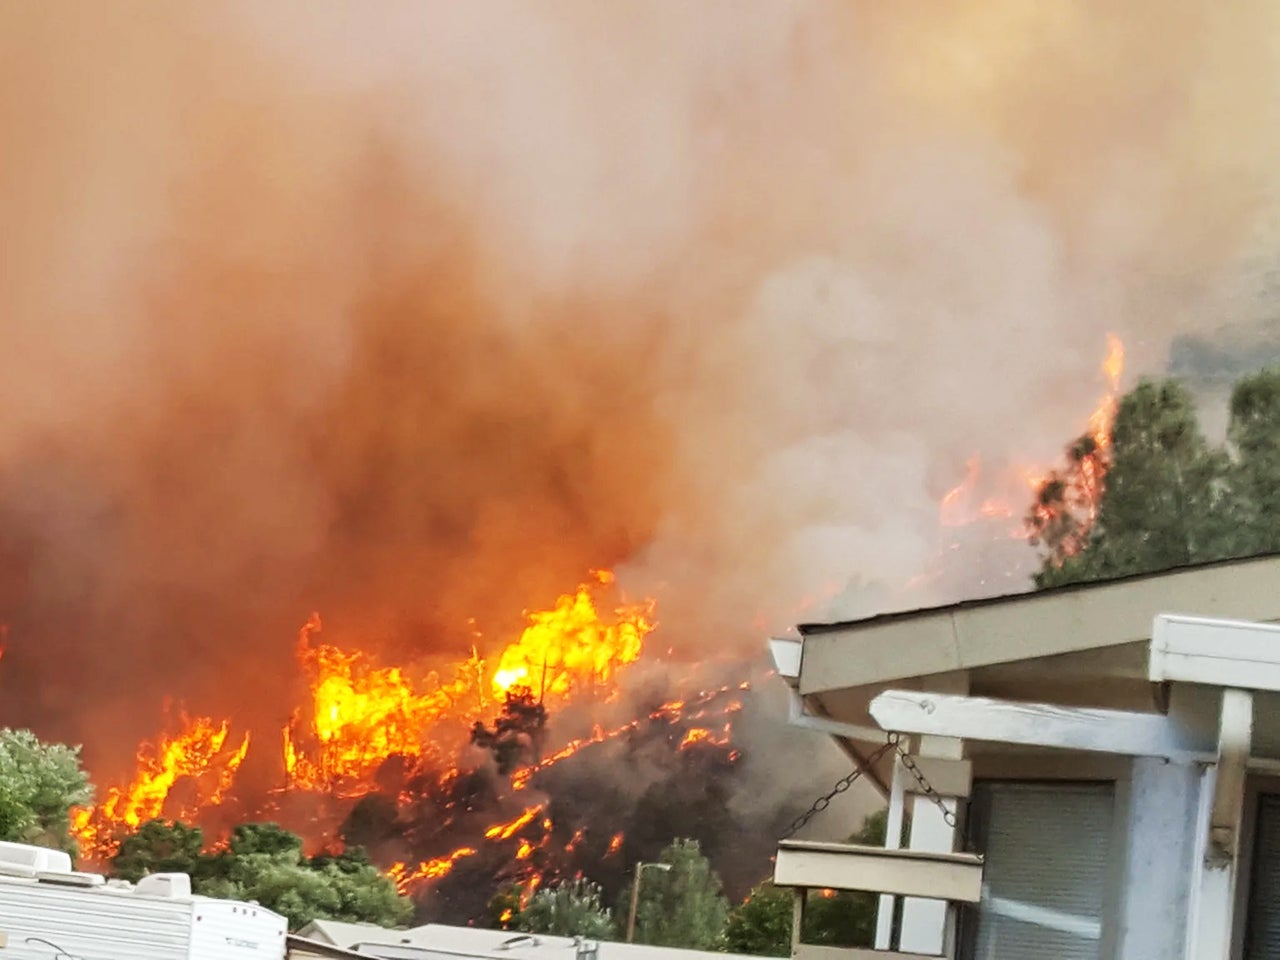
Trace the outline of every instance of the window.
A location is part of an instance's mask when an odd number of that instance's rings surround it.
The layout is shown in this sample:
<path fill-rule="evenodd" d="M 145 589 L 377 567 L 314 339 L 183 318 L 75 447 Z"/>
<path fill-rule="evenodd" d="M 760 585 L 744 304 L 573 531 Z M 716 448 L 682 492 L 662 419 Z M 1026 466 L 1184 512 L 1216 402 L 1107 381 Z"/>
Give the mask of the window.
<path fill-rule="evenodd" d="M 970 811 L 970 836 L 974 848 L 985 856 L 983 901 L 969 913 L 961 931 L 962 955 L 970 960 L 1098 960 L 1101 956 L 1104 894 L 1107 884 L 1114 811 L 1114 784 L 1042 783 L 976 783 Z"/>
<path fill-rule="evenodd" d="M 1245 960 L 1280 960 L 1280 794 L 1262 794 L 1258 799 L 1252 861 L 1252 875 L 1248 897 L 1244 955 Z"/>

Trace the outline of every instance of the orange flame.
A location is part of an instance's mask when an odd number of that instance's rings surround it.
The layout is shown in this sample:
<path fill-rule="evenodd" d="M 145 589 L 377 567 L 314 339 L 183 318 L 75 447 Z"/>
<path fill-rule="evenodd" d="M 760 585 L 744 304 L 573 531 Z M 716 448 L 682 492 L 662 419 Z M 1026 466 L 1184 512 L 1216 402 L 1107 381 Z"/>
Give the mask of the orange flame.
<path fill-rule="evenodd" d="M 611 838 L 606 851 L 606 857 L 617 853 L 621 850 L 624 839 L 623 833 L 616 833 Z"/>
<path fill-rule="evenodd" d="M 530 822 L 543 810 L 542 804 L 526 809 L 517 819 L 505 824 L 499 824 L 489 828 L 485 833 L 485 839 L 508 839 Z"/>
<path fill-rule="evenodd" d="M 619 666 L 634 662 L 640 655 L 645 637 L 653 628 L 653 602 L 618 608 L 613 623 L 601 619 L 588 587 L 584 585 L 573 595 L 560 597 L 553 610 L 528 614 L 529 623 L 518 640 L 503 652 L 492 680 L 493 691 L 500 696 L 516 688 L 527 688 L 537 699 L 545 699 L 548 694 L 564 699 L 580 687 L 607 684 Z M 602 584 L 612 583 L 612 574 L 600 571 L 597 576 Z"/>
<path fill-rule="evenodd" d="M 652 601 L 617 608 L 612 618 L 601 616 L 589 585 L 581 585 L 574 594 L 561 596 L 551 610 L 527 614 L 528 624 L 518 640 L 504 648 L 488 685 L 493 696 L 486 696 L 485 663 L 474 649 L 470 658 L 453 666 L 451 679 L 418 681 L 400 667 L 383 667 L 361 652 L 347 653 L 313 639 L 321 631 L 321 619 L 314 613 L 298 634 L 297 656 L 311 679 L 311 703 L 282 731 L 282 752 L 292 786 L 354 794 L 368 789 L 375 771 L 391 755 L 419 757 L 438 736 L 440 721 L 471 722 L 487 715 L 509 692 L 522 688 L 563 699 L 579 689 L 612 683 L 617 671 L 639 657 L 645 636 L 654 629 Z M 613 575 L 603 571 L 596 574 L 597 586 L 610 585 Z"/>
<path fill-rule="evenodd" d="M 226 747 L 230 721 L 217 722 L 205 717 L 191 718 L 181 714 L 182 732 L 173 737 L 162 736 L 156 744 L 142 743 L 137 754 L 137 772 L 128 787 L 109 789 L 104 800 L 94 808 L 78 808 L 72 812 L 72 830 L 89 858 L 109 856 L 115 846 L 112 834 L 125 828 L 135 829 L 143 823 L 167 812 L 174 817 L 189 817 L 199 809 L 221 804 L 249 750 L 250 736 L 247 732 L 236 747 Z M 194 805 L 181 810 L 165 811 L 166 803 L 175 784 L 185 778 L 195 782 L 198 793 Z"/>
<path fill-rule="evenodd" d="M 411 869 L 403 862 L 396 862 L 387 870 L 387 874 L 394 882 L 399 892 L 407 893 L 422 881 L 434 880 L 444 877 L 451 871 L 458 860 L 472 856 L 477 852 L 474 848 L 462 847 L 443 857 L 423 861 Z"/>

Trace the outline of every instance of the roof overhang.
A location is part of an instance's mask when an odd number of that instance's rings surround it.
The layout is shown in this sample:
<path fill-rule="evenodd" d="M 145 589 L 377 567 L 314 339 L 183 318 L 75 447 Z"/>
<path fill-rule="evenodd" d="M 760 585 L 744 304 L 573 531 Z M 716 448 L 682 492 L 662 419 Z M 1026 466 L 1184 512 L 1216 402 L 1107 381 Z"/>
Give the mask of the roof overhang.
<path fill-rule="evenodd" d="M 1188 567 L 1160 573 L 835 624 L 801 626 L 802 645 L 796 685 L 803 696 L 892 683 L 904 680 L 1149 641 L 1155 616 L 1164 613 L 1270 622 L 1280 621 L 1280 556 L 1271 556 Z"/>

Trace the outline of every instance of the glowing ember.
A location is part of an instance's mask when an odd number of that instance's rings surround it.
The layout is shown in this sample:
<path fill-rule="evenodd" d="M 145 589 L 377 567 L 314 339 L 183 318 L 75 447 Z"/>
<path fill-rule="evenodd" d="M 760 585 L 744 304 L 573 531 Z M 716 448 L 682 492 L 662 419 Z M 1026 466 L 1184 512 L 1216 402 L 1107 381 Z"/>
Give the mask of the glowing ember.
<path fill-rule="evenodd" d="M 496 825 L 485 831 L 485 839 L 508 839 L 534 819 L 542 810 L 542 805 L 529 808 L 517 818 L 509 823 Z"/>
<path fill-rule="evenodd" d="M 424 861 L 412 869 L 402 862 L 395 863 L 387 870 L 387 874 L 393 881 L 400 893 L 407 893 L 420 882 L 440 879 L 449 873 L 458 860 L 475 855 L 476 849 L 468 847 L 464 847 L 456 850 L 446 856 Z"/>
<path fill-rule="evenodd" d="M 621 850 L 624 839 L 623 833 L 616 833 L 611 838 L 606 853 L 606 857 L 617 853 Z"/>
<path fill-rule="evenodd" d="M 687 732 L 684 738 L 679 745 L 680 749 L 684 749 L 689 746 L 696 743 L 707 740 L 711 737 L 711 732 L 704 728 L 691 728 Z"/>

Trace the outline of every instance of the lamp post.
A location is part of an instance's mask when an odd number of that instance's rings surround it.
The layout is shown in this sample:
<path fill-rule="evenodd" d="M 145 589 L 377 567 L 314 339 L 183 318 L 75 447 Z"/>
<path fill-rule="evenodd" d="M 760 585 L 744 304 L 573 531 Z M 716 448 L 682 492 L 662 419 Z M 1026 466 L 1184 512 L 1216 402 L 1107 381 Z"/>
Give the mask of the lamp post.
<path fill-rule="evenodd" d="M 631 895 L 626 940 L 629 944 L 634 941 L 634 937 L 639 899 L 639 893 L 642 875 L 645 868 L 654 868 L 665 872 L 671 870 L 671 864 L 648 862 L 641 862 L 636 865 Z"/>

